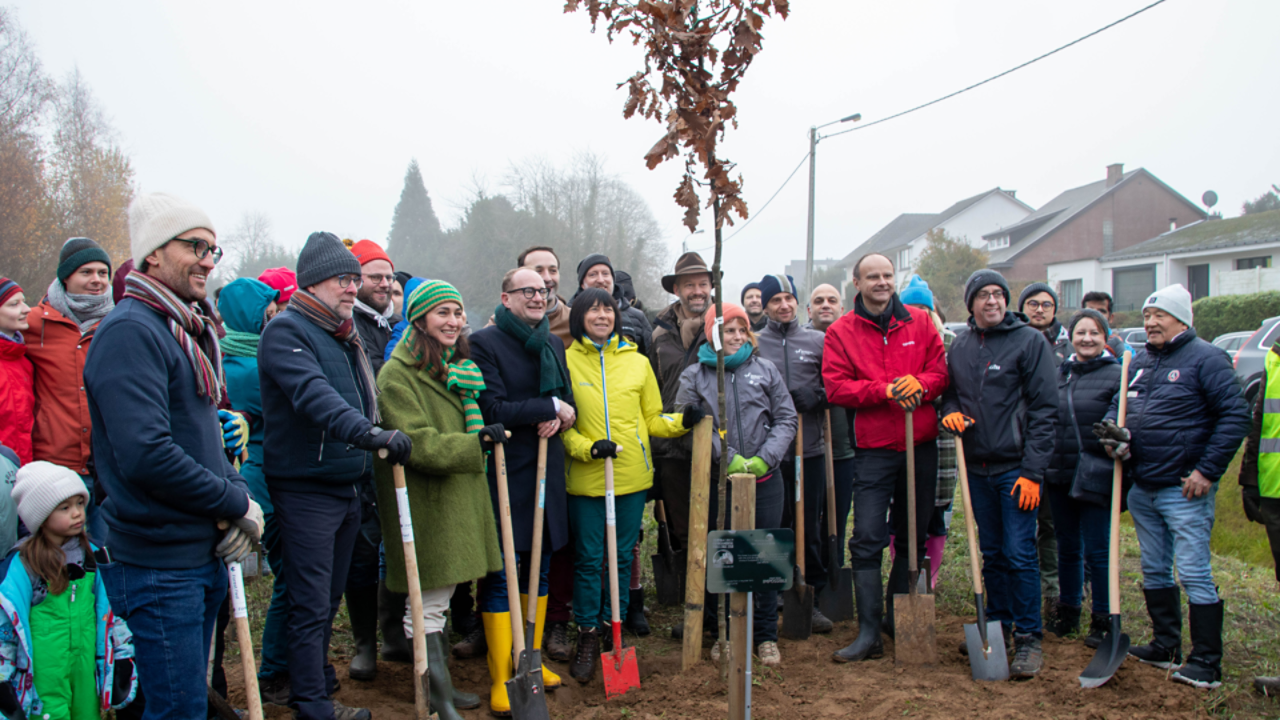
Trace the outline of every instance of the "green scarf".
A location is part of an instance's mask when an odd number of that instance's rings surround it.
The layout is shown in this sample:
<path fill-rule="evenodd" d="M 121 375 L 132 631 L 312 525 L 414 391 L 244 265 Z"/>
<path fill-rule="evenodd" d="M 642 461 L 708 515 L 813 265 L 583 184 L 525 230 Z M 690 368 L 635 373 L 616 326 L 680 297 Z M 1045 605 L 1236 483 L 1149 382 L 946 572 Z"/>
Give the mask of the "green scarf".
<path fill-rule="evenodd" d="M 545 397 L 551 396 L 566 399 L 570 386 L 567 371 L 549 342 L 550 337 L 549 322 L 546 316 L 535 326 L 531 327 L 512 313 L 502 304 L 495 309 L 495 321 L 498 328 L 522 343 L 527 354 L 540 359 L 540 396 Z"/>
<path fill-rule="evenodd" d="M 747 361 L 752 355 L 754 347 L 750 342 L 745 342 L 736 353 L 731 356 L 726 356 L 724 361 L 726 370 L 731 371 L 735 370 Z M 698 360 L 703 364 L 714 368 L 717 363 L 717 354 L 710 343 L 704 343 L 698 351 Z"/>
<path fill-rule="evenodd" d="M 251 357 L 256 358 L 260 338 L 259 334 L 234 330 L 229 327 L 225 327 L 226 336 L 219 341 L 223 354 L 228 357 Z"/>
<path fill-rule="evenodd" d="M 443 375 L 446 386 L 460 397 L 463 405 L 466 433 L 478 433 L 484 426 L 484 421 L 477 400 L 486 387 L 481 371 L 471 359 L 463 359 L 456 363 L 450 362 L 456 351 L 456 347 L 449 347 L 445 352 L 442 361 L 445 369 Z M 441 373 L 433 366 L 424 369 L 433 377 L 441 377 Z"/>

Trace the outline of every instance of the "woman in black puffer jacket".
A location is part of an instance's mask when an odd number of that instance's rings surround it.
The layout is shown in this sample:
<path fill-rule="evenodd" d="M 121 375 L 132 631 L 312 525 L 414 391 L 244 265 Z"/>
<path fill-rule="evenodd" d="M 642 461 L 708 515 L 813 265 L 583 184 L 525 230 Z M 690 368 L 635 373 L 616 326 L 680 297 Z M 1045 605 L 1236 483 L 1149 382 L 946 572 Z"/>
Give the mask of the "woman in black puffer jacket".
<path fill-rule="evenodd" d="M 1085 644 L 1096 649 L 1109 622 L 1108 583 L 1110 516 L 1110 492 L 1114 464 L 1091 429 L 1107 412 L 1120 384 L 1121 364 L 1106 348 L 1110 329 L 1100 312 L 1083 309 L 1071 319 L 1068 332 L 1074 352 L 1058 370 L 1059 418 L 1053 459 L 1046 473 L 1046 492 L 1058 539 L 1060 595 L 1057 601 L 1057 623 L 1049 629 L 1061 637 L 1078 630 L 1083 598 L 1084 561 L 1087 557 L 1092 589 L 1092 618 Z"/>

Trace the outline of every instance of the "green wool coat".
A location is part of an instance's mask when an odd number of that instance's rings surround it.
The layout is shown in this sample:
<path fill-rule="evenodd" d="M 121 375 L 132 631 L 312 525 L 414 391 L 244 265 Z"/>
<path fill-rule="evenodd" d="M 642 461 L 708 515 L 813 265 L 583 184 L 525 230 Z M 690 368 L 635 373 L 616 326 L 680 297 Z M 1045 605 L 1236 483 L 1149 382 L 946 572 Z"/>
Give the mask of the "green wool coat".
<path fill-rule="evenodd" d="M 461 399 L 441 382 L 418 370 L 408 349 L 400 343 L 378 375 L 379 403 L 384 428 L 398 430 L 409 436 L 413 444 L 411 459 L 404 469 L 410 507 L 421 586 L 425 590 L 469 581 L 504 567 L 485 473 L 486 459 L 477 435 L 466 433 Z M 384 538 L 389 590 L 407 592 L 404 557 L 391 464 L 379 459 L 375 463 L 375 479 Z"/>

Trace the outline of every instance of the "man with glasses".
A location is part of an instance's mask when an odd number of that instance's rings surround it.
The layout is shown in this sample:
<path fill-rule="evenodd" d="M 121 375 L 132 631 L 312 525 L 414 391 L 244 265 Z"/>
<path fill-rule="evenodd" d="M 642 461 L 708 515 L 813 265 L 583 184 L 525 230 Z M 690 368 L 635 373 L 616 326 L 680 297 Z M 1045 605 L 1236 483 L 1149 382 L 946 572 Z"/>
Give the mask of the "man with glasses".
<path fill-rule="evenodd" d="M 540 275 L 530 268 L 518 268 L 507 272 L 502 281 L 501 303 L 496 310 L 493 324 L 470 335 L 472 358 L 482 371 L 485 387 L 478 400 L 485 424 L 498 424 L 512 433 L 506 444 L 505 458 L 514 544 L 519 558 L 519 589 L 527 592 L 534 508 L 536 503 L 539 438 L 547 438 L 544 532 L 549 540 L 542 545 L 538 603 L 533 647 L 540 647 L 546 616 L 550 553 L 568 545 L 567 499 L 565 481 L 565 451 L 559 434 L 573 425 L 576 416 L 565 357 L 564 343 L 551 330 L 546 308 L 552 294 Z M 511 708 L 504 683 L 512 676 L 512 639 L 506 584 L 517 580 L 500 571 L 487 575 L 480 583 L 479 602 L 486 641 L 491 682 L 490 710 L 495 714 L 510 714 Z M 496 468 L 491 460 L 487 469 L 495 516 L 499 513 Z M 543 679 L 548 690 L 560 685 L 560 677 L 544 668 Z"/>
<path fill-rule="evenodd" d="M 351 317 L 362 284 L 360 263 L 335 235 L 319 231 L 310 235 L 297 260 L 297 286 L 287 310 L 272 320 L 262 333 L 258 353 L 265 435 L 264 473 L 280 528 L 289 613 L 288 636 L 291 689 L 289 704 L 299 719 L 354 720 L 370 718 L 368 710 L 345 707 L 331 699 L 337 681 L 328 657 L 332 623 L 341 601 L 361 524 L 361 488 L 371 482 L 373 452 L 385 449 L 391 464 L 405 464 L 413 445 L 404 433 L 380 429 L 374 372 Z"/>
<path fill-rule="evenodd" d="M 1054 449 L 1058 394 L 1050 347 L 1022 315 L 1008 311 L 1009 293 L 1007 281 L 996 270 L 985 269 L 974 272 L 965 284 L 965 301 L 970 313 L 968 332 L 959 333 L 948 354 L 950 383 L 943 397 L 941 425 L 945 431 L 962 437 L 981 549 L 988 618 L 1001 621 L 1006 636 L 1012 633 L 1015 655 L 1009 671 L 1012 679 L 1036 677 L 1042 666 L 1040 588 L 1035 539 L 1037 510 L 1040 505 L 1040 485 Z"/>
<path fill-rule="evenodd" d="M 365 350 L 368 354 L 376 375 L 384 362 L 384 352 L 393 328 L 400 319 L 396 314 L 392 299 L 392 289 L 396 280 L 394 266 L 386 252 L 373 241 L 365 239 L 351 244 L 351 251 L 361 266 L 362 285 L 357 293 L 353 316 Z"/>
<path fill-rule="evenodd" d="M 110 532 L 104 548 L 94 553 L 114 612 L 127 621 L 134 636 L 135 660 L 148 717 L 204 717 L 206 710 L 205 671 L 216 619 L 229 587 L 224 561 L 242 560 L 263 529 L 263 513 L 226 457 L 217 407 L 226 390 L 214 322 L 202 309 L 208 279 L 222 253 L 210 219 L 200 208 L 170 194 L 139 194 L 128 210 L 133 269 L 124 280 L 125 292 L 113 311 L 98 325 L 84 365 L 84 384 L 92 426 L 93 455 L 98 479 L 109 495 L 100 507 Z"/>

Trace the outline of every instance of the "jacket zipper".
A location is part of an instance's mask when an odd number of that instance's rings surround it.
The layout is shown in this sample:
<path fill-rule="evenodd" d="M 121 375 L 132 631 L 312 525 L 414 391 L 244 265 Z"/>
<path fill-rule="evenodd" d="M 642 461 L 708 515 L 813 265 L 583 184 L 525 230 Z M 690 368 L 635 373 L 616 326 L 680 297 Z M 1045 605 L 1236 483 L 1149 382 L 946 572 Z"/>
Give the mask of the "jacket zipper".
<path fill-rule="evenodd" d="M 601 375 L 601 385 L 606 428 L 606 439 L 611 441 L 611 433 L 607 393 L 607 382 L 604 359 L 604 351 L 602 347 L 599 351 L 599 355 Z"/>
<path fill-rule="evenodd" d="M 318 462 L 323 460 L 323 452 L 326 440 L 327 432 L 328 431 L 322 430 L 322 433 L 320 445 L 318 459 L 317 457 Z"/>
<path fill-rule="evenodd" d="M 738 440 L 742 445 L 742 452 L 746 453 L 745 436 L 741 422 L 741 411 L 740 400 L 736 384 L 736 372 L 730 375 L 734 398 L 734 414 L 738 432 Z M 744 457 L 754 457 L 748 456 L 744 455 Z"/>

